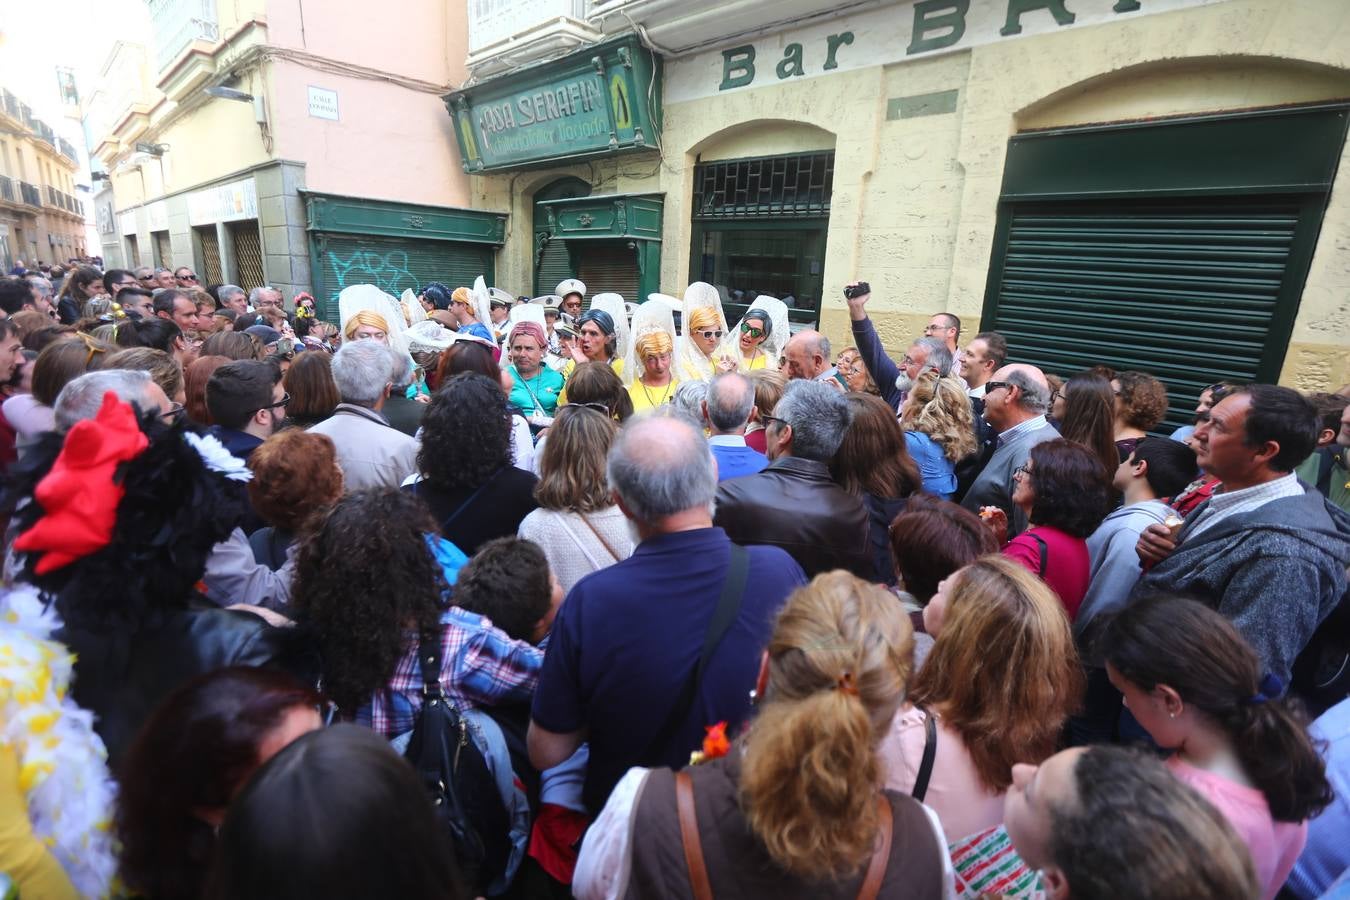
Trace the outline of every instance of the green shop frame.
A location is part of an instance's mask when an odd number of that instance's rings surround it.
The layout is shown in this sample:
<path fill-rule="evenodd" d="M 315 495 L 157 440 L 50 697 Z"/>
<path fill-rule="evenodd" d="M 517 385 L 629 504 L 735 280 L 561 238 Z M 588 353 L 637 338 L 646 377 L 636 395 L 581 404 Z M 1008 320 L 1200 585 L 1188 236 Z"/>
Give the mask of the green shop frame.
<path fill-rule="evenodd" d="M 538 64 L 444 95 L 443 99 L 454 122 L 464 172 L 471 174 L 569 162 L 658 147 L 661 125 L 661 61 L 630 34 L 585 48 L 558 60 Z"/>

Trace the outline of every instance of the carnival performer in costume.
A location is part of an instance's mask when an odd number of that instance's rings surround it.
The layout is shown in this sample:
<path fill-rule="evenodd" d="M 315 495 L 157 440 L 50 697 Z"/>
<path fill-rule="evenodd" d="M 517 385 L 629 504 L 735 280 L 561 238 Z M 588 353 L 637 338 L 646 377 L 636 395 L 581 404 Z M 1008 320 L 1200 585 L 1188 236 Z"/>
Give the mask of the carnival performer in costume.
<path fill-rule="evenodd" d="M 547 343 L 543 325 L 534 320 L 533 314 L 523 313 L 517 316 L 516 310 L 542 312 L 542 308 L 535 304 L 522 304 L 511 312 L 518 320 L 510 329 L 506 351 L 511 361 L 506 370 L 514 381 L 509 400 L 535 429 L 546 427 L 555 413 L 564 384 L 563 376 L 544 364 Z"/>
<path fill-rule="evenodd" d="M 720 296 L 714 286 L 703 282 L 693 282 L 686 289 L 682 306 L 682 333 L 677 346 L 677 364 L 679 380 L 710 380 L 716 373 L 737 370 L 737 362 L 734 354 L 719 351 L 719 345 L 728 330 Z"/>
<path fill-rule="evenodd" d="M 108 896 L 118 866 L 111 831 L 115 791 L 107 769 L 104 743 L 94 731 L 92 714 L 78 707 L 68 695 L 74 658 L 68 649 L 52 637 L 62 624 L 55 609 L 45 604 L 32 586 L 7 590 L 0 598 L 0 872 L 8 876 L 20 896 L 59 900 Z"/>
<path fill-rule="evenodd" d="M 572 317 L 575 322 L 581 314 L 583 304 L 587 289 L 585 284 L 578 279 L 570 278 L 559 283 L 555 289 L 555 294 L 562 298 L 560 306 L 562 312 Z"/>
<path fill-rule="evenodd" d="M 678 382 L 673 371 L 673 357 L 676 335 L 671 305 L 661 299 L 653 299 L 637 307 L 632 319 L 632 340 L 624 371 L 633 377 L 628 389 L 636 413 L 656 408 L 670 401 Z"/>
<path fill-rule="evenodd" d="M 476 280 L 473 288 L 457 287 L 452 294 L 451 310 L 459 323 L 459 332 L 476 336 L 495 343 L 493 335 L 486 323 L 491 322 L 490 307 L 490 300 L 484 280 L 480 275 Z"/>
<path fill-rule="evenodd" d="M 788 308 L 782 301 L 770 295 L 761 295 L 756 298 L 731 334 L 726 337 L 721 352 L 738 360 L 738 369 L 743 373 L 764 369 L 776 370 L 790 335 L 790 329 Z"/>
<path fill-rule="evenodd" d="M 507 292 L 496 287 L 488 288 L 489 300 L 489 326 L 498 344 L 503 344 L 511 331 L 510 312 L 516 304 L 515 298 Z"/>
<path fill-rule="evenodd" d="M 590 361 L 604 362 L 622 377 L 628 342 L 628 321 L 623 299 L 620 295 L 611 293 L 600 293 L 593 298 L 589 309 L 579 317 L 576 323 L 578 338 L 572 352 L 573 363 L 578 364 Z M 573 365 L 564 370 L 564 375 L 570 375 Z"/>
<path fill-rule="evenodd" d="M 268 665 L 301 658 L 288 655 L 300 636 L 272 626 L 250 611 L 219 608 L 199 592 L 209 554 L 241 524 L 250 509 L 245 484 L 252 474 L 212 436 L 194 433 L 181 419 L 170 426 L 161 420 L 158 406 L 142 414 L 110 391 L 95 416 L 75 423 L 67 434 L 47 432 L 14 470 L 14 490 L 21 503 L 15 514 L 17 581 L 36 588 L 65 623 L 57 636 L 75 656 L 71 699 L 91 712 L 113 767 L 150 712 L 172 690 L 195 675 L 227 665 Z M 306 674 L 310 666 L 298 662 L 293 671 Z"/>

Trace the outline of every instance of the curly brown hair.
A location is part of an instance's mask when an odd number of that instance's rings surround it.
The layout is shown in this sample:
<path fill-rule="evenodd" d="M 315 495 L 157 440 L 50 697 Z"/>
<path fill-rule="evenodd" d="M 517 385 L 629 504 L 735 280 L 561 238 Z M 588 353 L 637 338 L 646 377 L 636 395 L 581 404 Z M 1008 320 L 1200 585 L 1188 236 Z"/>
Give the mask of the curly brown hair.
<path fill-rule="evenodd" d="M 1055 752 L 1063 724 L 1081 703 L 1084 681 L 1067 616 L 1057 596 L 1042 580 L 1015 561 L 995 554 L 978 559 L 953 576 L 941 632 L 913 683 L 910 700 L 914 705 L 937 711 L 945 725 L 957 733 L 965 745 L 983 785 L 989 792 L 1003 792 L 1011 783 L 1011 768 L 1014 763 L 1039 764 Z"/>
<path fill-rule="evenodd" d="M 323 662 L 325 692 L 348 716 L 353 714 L 387 684 L 400 657 L 408 648 L 409 634 L 437 628 L 448 588 L 441 566 L 435 561 L 426 537 L 437 534 L 436 525 L 422 500 L 396 489 L 376 489 L 349 493 L 314 521 L 311 531 L 298 542 L 292 600 L 301 624 L 314 636 Z"/>
<path fill-rule="evenodd" d="M 1116 418 L 1126 426 L 1148 432 L 1158 425 L 1167 413 L 1168 399 L 1165 386 L 1154 376 L 1138 371 L 1119 372 L 1113 380 L 1119 385 L 1116 401 Z"/>
<path fill-rule="evenodd" d="M 248 493 L 254 509 L 269 525 L 290 532 L 297 532 L 309 517 L 337 501 L 343 490 L 343 476 L 337 460 L 335 445 L 329 437 L 296 429 L 286 429 L 270 437 L 253 451 L 247 462 L 255 477 L 248 483 Z"/>

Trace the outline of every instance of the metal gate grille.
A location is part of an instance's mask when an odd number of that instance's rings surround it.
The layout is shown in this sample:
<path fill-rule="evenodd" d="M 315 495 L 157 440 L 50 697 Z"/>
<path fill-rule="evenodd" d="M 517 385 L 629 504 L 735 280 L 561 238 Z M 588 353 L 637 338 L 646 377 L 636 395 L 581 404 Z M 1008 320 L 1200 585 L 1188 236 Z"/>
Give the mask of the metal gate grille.
<path fill-rule="evenodd" d="M 200 250 L 201 268 L 201 285 L 211 285 L 223 283 L 224 279 L 220 256 L 220 249 L 218 235 L 215 226 L 204 226 L 195 229 Z"/>
<path fill-rule="evenodd" d="M 237 275 L 234 282 L 246 291 L 266 285 L 264 271 L 260 235 L 256 219 L 230 223 L 228 227 L 230 232 Z"/>
<path fill-rule="evenodd" d="M 722 161 L 697 165 L 694 179 L 694 219 L 734 219 L 766 216 L 785 217 L 829 215 L 834 168 L 834 151 L 816 153 Z"/>
<path fill-rule="evenodd" d="M 1005 239 L 995 247 L 995 265 L 1001 265 L 993 320 L 981 326 L 1005 335 L 1013 357 L 1065 376 L 1097 364 L 1151 372 L 1167 384 L 1171 401 L 1166 429 L 1189 422 L 1195 399 L 1205 385 L 1221 380 L 1258 381 L 1261 358 L 1276 310 L 1300 219 L 1300 200 L 1293 198 L 1245 199 L 1209 198 L 1158 202 L 1098 200 L 1064 204 L 1022 203 L 1010 205 Z"/>
<path fill-rule="evenodd" d="M 626 242 L 615 242 L 577 241 L 574 250 L 577 261 L 577 277 L 587 286 L 588 298 L 604 292 L 618 293 L 627 301 L 640 302 L 639 291 L 639 276 L 635 251 L 627 246 Z"/>
<path fill-rule="evenodd" d="M 155 265 L 170 269 L 174 269 L 170 237 L 168 231 L 161 231 L 152 233 L 155 259 Z"/>

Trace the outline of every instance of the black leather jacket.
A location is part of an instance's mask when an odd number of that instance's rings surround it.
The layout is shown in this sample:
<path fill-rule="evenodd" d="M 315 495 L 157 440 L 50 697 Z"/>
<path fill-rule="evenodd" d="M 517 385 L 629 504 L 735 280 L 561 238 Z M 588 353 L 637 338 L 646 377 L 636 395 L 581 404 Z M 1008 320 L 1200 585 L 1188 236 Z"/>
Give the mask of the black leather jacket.
<path fill-rule="evenodd" d="M 312 683 L 316 660 L 306 647 L 304 638 L 289 629 L 275 628 L 250 612 L 220 608 L 197 596 L 185 607 L 157 613 L 155 621 L 135 629 L 64 626 L 54 636 L 76 654 L 72 692 L 73 701 L 95 715 L 95 729 L 107 746 L 110 767 L 114 768 L 152 711 L 167 695 L 197 675 L 230 665 L 281 666 Z"/>
<path fill-rule="evenodd" d="M 714 524 L 723 528 L 733 542 L 745 545 L 767 545 L 780 547 L 797 560 L 809 579 L 822 572 L 842 568 L 871 581 L 876 577 L 869 541 L 869 514 L 861 498 L 851 495 L 832 480 L 826 463 L 788 456 L 775 461 L 759 473 L 722 482 L 717 493 Z"/>

